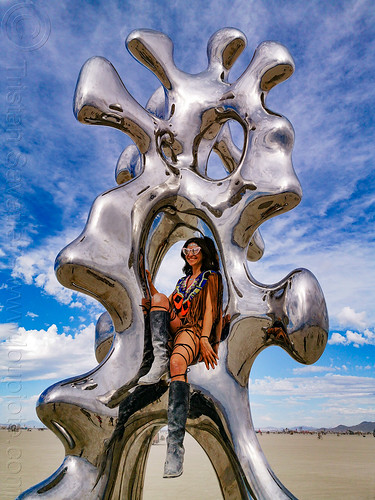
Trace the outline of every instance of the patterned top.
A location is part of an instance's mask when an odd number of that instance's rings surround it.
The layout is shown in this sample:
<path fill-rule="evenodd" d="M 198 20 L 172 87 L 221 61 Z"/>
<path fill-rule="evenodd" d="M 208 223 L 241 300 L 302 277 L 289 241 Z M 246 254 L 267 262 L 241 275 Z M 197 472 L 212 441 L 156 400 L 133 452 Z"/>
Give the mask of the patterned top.
<path fill-rule="evenodd" d="M 172 295 L 172 299 L 174 308 L 178 314 L 182 317 L 186 316 L 190 308 L 192 300 L 202 289 L 206 285 L 208 278 L 211 274 L 216 274 L 216 272 L 212 270 L 208 270 L 199 274 L 187 289 L 187 284 L 190 276 L 184 276 L 177 282 L 176 287 Z"/>

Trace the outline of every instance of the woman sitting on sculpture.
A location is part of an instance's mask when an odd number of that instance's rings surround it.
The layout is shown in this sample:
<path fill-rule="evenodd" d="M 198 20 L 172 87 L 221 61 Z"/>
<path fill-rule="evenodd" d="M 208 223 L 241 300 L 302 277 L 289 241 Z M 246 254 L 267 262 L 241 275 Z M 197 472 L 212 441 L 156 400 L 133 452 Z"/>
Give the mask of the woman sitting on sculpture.
<path fill-rule="evenodd" d="M 169 392 L 167 454 L 164 470 L 164 477 L 177 477 L 182 474 L 184 450 L 183 443 L 186 422 L 189 409 L 189 399 L 190 389 L 187 379 L 188 366 L 198 361 L 204 361 L 207 369 L 214 368 L 218 360 L 218 351 L 222 326 L 222 281 L 219 269 L 219 259 L 213 242 L 209 237 L 188 239 L 182 248 L 181 255 L 185 262 L 183 269 L 185 275 L 178 281 L 174 291 L 169 298 L 157 291 L 151 280 L 149 271 L 147 275 L 151 296 L 150 321 L 154 358 L 150 371 L 138 380 L 140 385 L 156 384 L 169 370 L 171 378 Z"/>

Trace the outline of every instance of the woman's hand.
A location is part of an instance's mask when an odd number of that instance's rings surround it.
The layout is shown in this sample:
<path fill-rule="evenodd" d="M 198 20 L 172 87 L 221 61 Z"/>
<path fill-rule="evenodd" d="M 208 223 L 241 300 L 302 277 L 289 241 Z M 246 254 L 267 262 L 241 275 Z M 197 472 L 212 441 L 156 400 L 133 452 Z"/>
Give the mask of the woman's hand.
<path fill-rule="evenodd" d="M 151 299 L 147 298 L 142 298 L 141 305 L 143 312 L 145 315 L 150 311 L 151 305 Z"/>
<path fill-rule="evenodd" d="M 218 341 L 216 342 L 212 345 L 212 347 L 216 355 L 218 354 L 219 346 L 220 342 Z"/>
<path fill-rule="evenodd" d="M 200 350 L 201 360 L 203 360 L 208 370 L 210 368 L 210 366 L 214 369 L 217 364 L 218 359 L 219 359 L 217 354 L 211 346 L 209 342 L 207 337 L 201 337 L 200 340 Z"/>

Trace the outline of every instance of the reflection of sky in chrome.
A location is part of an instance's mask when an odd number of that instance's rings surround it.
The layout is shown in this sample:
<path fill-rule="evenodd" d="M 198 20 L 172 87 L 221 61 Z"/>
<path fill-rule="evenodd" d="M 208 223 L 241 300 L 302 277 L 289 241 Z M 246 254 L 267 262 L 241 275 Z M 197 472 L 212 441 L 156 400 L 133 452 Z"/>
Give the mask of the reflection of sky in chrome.
<path fill-rule="evenodd" d="M 311 422 L 326 426 L 375 419 L 371 391 L 374 382 L 375 272 L 373 240 L 374 190 L 373 162 L 374 150 L 373 124 L 374 78 L 374 10 L 371 2 L 336 4 L 320 1 L 300 5 L 288 0 L 282 3 L 239 1 L 230 6 L 211 1 L 200 5 L 199 16 L 193 4 L 145 1 L 121 6 L 110 0 L 103 5 L 77 4 L 71 1 L 37 4 L 44 33 L 50 19 L 51 29 L 48 40 L 39 47 L 17 47 L 7 31 L 2 39 L 7 48 L 0 53 L 1 62 L 7 77 L 0 82 L 4 112 L 11 112 L 9 100 L 11 70 L 21 86 L 16 90 L 23 104 L 12 109 L 23 119 L 18 125 L 19 141 L 7 141 L 7 123 L 2 119 L 2 152 L 7 161 L 17 162 L 13 154 L 22 153 L 26 163 L 14 164 L 23 179 L 17 190 L 8 190 L 4 224 L 0 225 L 1 257 L 0 307 L 1 339 L 8 338 L 12 322 L 22 341 L 27 340 L 30 360 L 23 372 L 26 417 L 35 419 L 35 394 L 54 381 L 92 367 L 94 363 L 94 324 L 102 309 L 93 300 L 61 287 L 54 278 L 53 265 L 56 253 L 81 232 L 94 197 L 115 185 L 114 170 L 119 155 L 130 142 L 128 137 L 113 129 L 83 126 L 74 119 L 71 104 L 76 81 L 82 64 L 93 55 L 105 56 L 115 66 L 131 94 L 144 106 L 158 85 L 157 78 L 131 58 L 124 46 L 125 37 L 135 28 L 146 27 L 166 32 L 174 40 L 176 64 L 185 71 L 197 73 L 206 66 L 205 46 L 211 34 L 223 26 L 234 26 L 247 34 L 248 46 L 237 62 L 230 77 L 231 82 L 244 70 L 256 46 L 263 40 L 276 40 L 287 46 L 295 60 L 296 72 L 287 83 L 277 86 L 269 95 L 267 107 L 285 115 L 295 127 L 296 137 L 293 160 L 304 194 L 301 204 L 292 211 L 269 221 L 260 228 L 265 244 L 265 255 L 259 262 L 248 265 L 257 280 L 272 284 L 296 267 L 306 267 L 316 275 L 324 291 L 330 316 L 331 340 L 319 362 L 303 371 L 286 353 L 276 348 L 266 349 L 256 361 L 252 372 L 253 416 L 255 425 L 303 425 Z M 156 282 L 162 291 L 171 292 L 182 268 L 178 248 L 171 249 L 167 264 L 163 265 Z M 10 316 L 8 302 L 15 277 L 22 286 L 22 316 Z M 30 26 L 24 25 L 24 41 L 31 44 Z M 2 185 L 9 188 L 9 182 L 3 176 Z M 234 132 L 239 145 L 242 137 Z"/>

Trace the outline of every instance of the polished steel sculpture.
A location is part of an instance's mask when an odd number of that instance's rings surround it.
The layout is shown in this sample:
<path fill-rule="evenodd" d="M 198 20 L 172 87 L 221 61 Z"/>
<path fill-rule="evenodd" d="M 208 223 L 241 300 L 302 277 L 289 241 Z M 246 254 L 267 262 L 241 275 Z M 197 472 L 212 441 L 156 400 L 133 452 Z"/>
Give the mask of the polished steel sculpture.
<path fill-rule="evenodd" d="M 287 79 L 294 71 L 293 59 L 285 47 L 270 41 L 260 44 L 247 68 L 235 82 L 228 83 L 228 73 L 247 43 L 243 32 L 227 27 L 214 34 L 208 42 L 208 69 L 197 75 L 186 74 L 174 65 L 172 41 L 164 34 L 149 30 L 136 30 L 129 35 L 126 44 L 131 54 L 157 76 L 162 85 L 151 97 L 145 110 L 129 93 L 111 63 L 102 57 L 94 57 L 85 63 L 80 73 L 74 98 L 74 114 L 83 123 L 115 127 L 129 135 L 136 145 L 125 148 L 115 169 L 118 186 L 98 196 L 93 205 L 85 228 L 80 236 L 61 251 L 56 260 L 56 275 L 63 285 L 96 298 L 107 309 L 97 323 L 96 342 L 97 367 L 82 376 L 67 379 L 47 389 L 40 397 L 37 406 L 38 417 L 63 441 L 67 456 L 53 476 L 20 495 L 21 499 L 141 499 L 145 469 L 150 446 L 155 433 L 165 424 L 168 385 L 165 380 L 151 386 L 138 386 L 138 379 L 148 371 L 152 360 L 150 339 L 144 332 L 143 316 L 139 305 L 148 292 L 144 274 L 147 267 L 154 277 L 166 253 L 174 243 L 200 233 L 213 236 L 219 251 L 225 288 L 225 315 L 230 317 L 219 347 L 219 364 L 215 370 L 207 371 L 203 363 L 197 363 L 190 369 L 191 407 L 186 428 L 206 452 L 214 468 L 224 499 L 269 499 L 294 498 L 275 476 L 264 456 L 257 440 L 250 414 L 248 381 L 251 367 L 257 355 L 268 346 L 278 345 L 300 363 L 313 364 L 323 352 L 327 341 L 328 323 L 325 301 L 317 280 L 307 269 L 297 269 L 275 285 L 264 285 L 254 280 L 247 268 L 246 260 L 258 260 L 263 254 L 263 240 L 257 228 L 266 220 L 294 208 L 301 199 L 301 188 L 292 166 L 293 128 L 285 118 L 266 108 L 266 96 L 275 85 Z M 226 172 L 219 178 L 208 167 L 209 156 L 217 154 Z M 236 121 L 243 131 L 243 145 L 239 149 L 232 138 L 230 125 Z"/>

